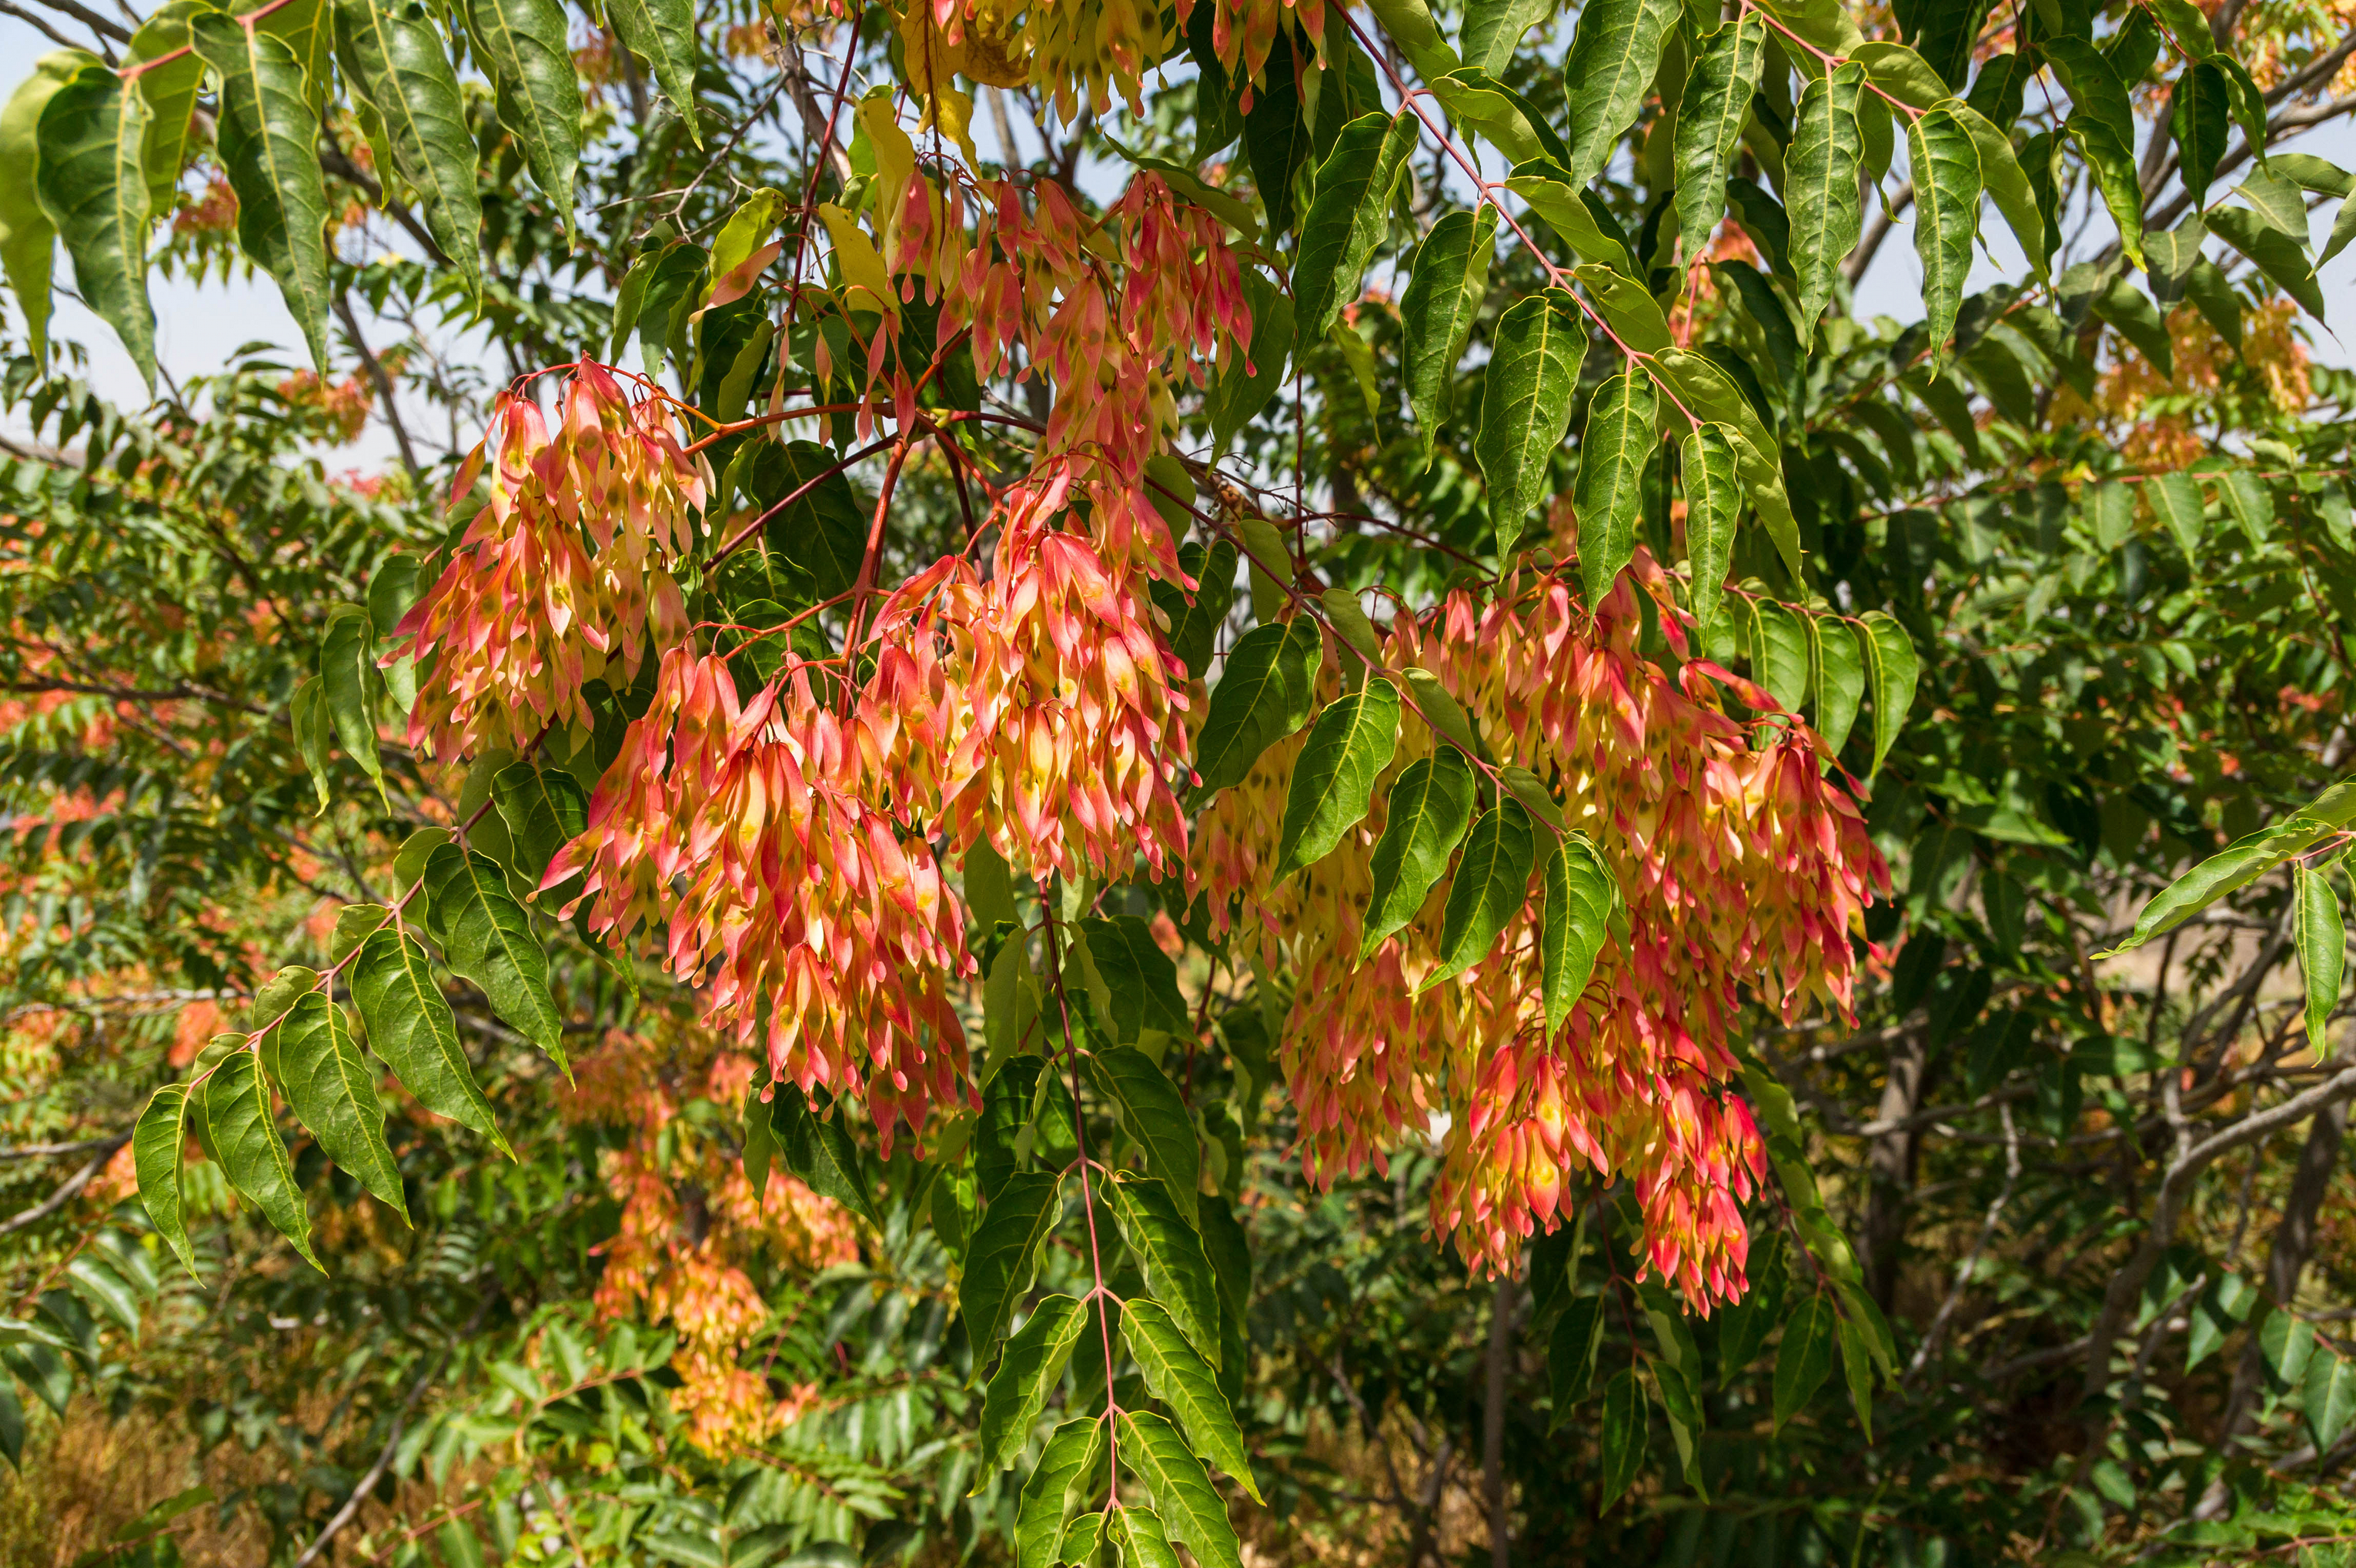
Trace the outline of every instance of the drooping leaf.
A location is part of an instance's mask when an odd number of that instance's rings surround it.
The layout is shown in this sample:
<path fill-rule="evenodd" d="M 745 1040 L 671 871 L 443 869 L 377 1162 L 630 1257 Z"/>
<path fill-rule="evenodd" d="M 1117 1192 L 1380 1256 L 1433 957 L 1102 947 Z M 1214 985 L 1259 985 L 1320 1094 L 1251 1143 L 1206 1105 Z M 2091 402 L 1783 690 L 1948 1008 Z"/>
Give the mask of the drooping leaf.
<path fill-rule="evenodd" d="M 1015 1522 L 1014 1541 L 1018 1568 L 1055 1568 L 1066 1526 L 1099 1462 L 1105 1447 L 1104 1420 L 1092 1417 L 1067 1421 L 1050 1436 L 1039 1464 L 1023 1486 Z"/>
<path fill-rule="evenodd" d="M 2209 209 L 2204 219 L 2209 227 L 2248 258 L 2264 275 L 2297 302 L 2319 322 L 2325 319 L 2324 297 L 2301 245 L 2248 209 L 2221 205 Z"/>
<path fill-rule="evenodd" d="M 1232 605 L 1238 553 L 1234 542 L 1222 538 L 1205 547 L 1193 542 L 1180 548 L 1181 567 L 1198 583 L 1191 602 L 1179 585 L 1155 580 L 1151 587 L 1155 605 L 1170 618 L 1169 644 L 1185 665 L 1189 677 L 1200 678 L 1206 673 L 1215 652 L 1218 635 Z"/>
<path fill-rule="evenodd" d="M 1444 910 L 1440 964 L 1418 989 L 1427 989 L 1457 975 L 1485 958 L 1497 935 L 1526 902 L 1529 877 L 1537 854 L 1529 814 L 1517 801 L 1502 800 L 1475 822 L 1464 843 Z"/>
<path fill-rule="evenodd" d="M 254 1052 L 234 1049 L 220 1061 L 203 1088 L 203 1109 L 211 1146 L 231 1187 L 253 1204 L 314 1268 L 326 1273 L 312 1249 L 308 1217 L 288 1154 L 277 1127 L 271 1095 Z"/>
<path fill-rule="evenodd" d="M 1103 1188 L 1122 1237 L 1140 1263 L 1153 1298 L 1162 1303 L 1191 1342 L 1215 1368 L 1222 1364 L 1219 1305 L 1216 1283 L 1198 1232 L 1165 1181 L 1125 1174 Z"/>
<path fill-rule="evenodd" d="M 883 1220 L 875 1206 L 872 1184 L 857 1150 L 840 1117 L 823 1118 L 814 1112 L 798 1085 L 783 1081 L 774 1087 L 770 1105 L 772 1127 L 780 1155 L 794 1176 L 819 1195 L 833 1199 L 880 1230 Z"/>
<path fill-rule="evenodd" d="M 1152 1029 L 1181 1036 L 1192 1036 L 1193 1026 L 1178 986 L 1174 963 L 1154 940 L 1149 923 L 1140 917 L 1124 915 L 1107 918 L 1086 918 L 1080 927 L 1098 973 L 1109 989 L 1112 1002 L 1111 1016 L 1105 1020 L 1117 1042 L 1135 1042 L 1144 1029 Z"/>
<path fill-rule="evenodd" d="M 1916 198 L 1914 218 L 1916 251 L 1922 265 L 1922 288 L 1935 377 L 1943 369 L 1971 263 L 1984 188 L 1979 155 L 1969 128 L 1949 105 L 1943 103 L 1907 122 L 1907 145 Z"/>
<path fill-rule="evenodd" d="M 316 148 L 320 124 L 308 92 L 304 66 L 284 41 L 220 13 L 196 15 L 190 22 L 193 48 L 220 81 L 218 145 L 220 160 L 238 204 L 238 238 L 242 252 L 273 276 L 312 350 L 315 365 L 324 375 L 329 369 L 325 335 L 331 287 L 324 231 L 327 216 L 326 191 Z"/>
<path fill-rule="evenodd" d="M 1559 164 L 1567 161 L 1568 149 L 1542 113 L 1526 96 L 1476 68 L 1465 66 L 1430 83 L 1431 90 L 1459 125 L 1471 128 L 1500 150 L 1511 164 L 1545 156 Z"/>
<path fill-rule="evenodd" d="M 1778 1348 L 1772 1387 L 1773 1425 L 1777 1431 L 1793 1414 L 1804 1408 L 1829 1375 L 1837 1334 L 1837 1313 L 1829 1298 L 1816 1294 L 1802 1304 L 1785 1323 L 1783 1341 Z"/>
<path fill-rule="evenodd" d="M 2096 958 L 2126 952 L 2172 929 L 2217 900 L 2308 849 L 2356 820 L 2356 779 L 2332 785 L 2307 807 L 2272 825 L 2233 842 L 2223 850 L 2193 866 L 2150 901 L 2138 915 L 2129 937 Z"/>
<path fill-rule="evenodd" d="M 1123 1343 L 1141 1372 L 1149 1392 L 1172 1410 L 1194 1450 L 1236 1479 L 1256 1501 L 1261 1500 L 1236 1421 L 1217 1386 L 1214 1367 L 1191 1343 L 1164 1307 L 1151 1300 L 1132 1299 L 1125 1303 L 1120 1327 Z"/>
<path fill-rule="evenodd" d="M 367 938 L 346 972 L 353 998 L 367 1028 L 369 1045 L 423 1106 L 487 1136 L 502 1154 L 513 1156 L 457 1037 L 454 1015 L 432 975 L 425 952 L 413 938 L 388 924 Z"/>
<path fill-rule="evenodd" d="M 1618 897 L 1615 880 L 1590 841 L 1582 833 L 1565 833 L 1542 856 L 1544 907 L 1540 935 L 1542 1000 L 1547 1038 L 1553 1039 L 1585 988 L 1607 936 L 1608 923 Z"/>
<path fill-rule="evenodd" d="M 1547 0 L 1471 0 L 1465 8 L 1458 51 L 1465 65 L 1494 76 L 1501 76 L 1526 31 L 1553 12 Z"/>
<path fill-rule="evenodd" d="M 1752 671 L 1755 679 L 1781 705 L 1795 714 L 1800 712 L 1809 693 L 1810 664 L 1807 628 L 1800 614 L 1773 600 L 1754 602 Z"/>
<path fill-rule="evenodd" d="M 1743 499 L 1731 428 L 1710 421 L 1688 431 L 1681 443 L 1680 471 L 1687 506 L 1686 534 L 1688 561 L 1688 604 L 1698 626 L 1708 627 L 1716 615 L 1731 563 L 1734 534 Z"/>
<path fill-rule="evenodd" d="M 1837 758 L 1847 740 L 1864 699 L 1866 685 L 1866 663 L 1856 628 L 1845 621 L 1819 619 L 1815 666 L 1815 724 L 1829 753 Z"/>
<path fill-rule="evenodd" d="M 586 818 L 586 796 L 578 780 L 562 768 L 524 760 L 510 764 L 493 778 L 492 796 L 509 832 L 518 870 L 535 889 L 559 849 L 583 831 Z"/>
<path fill-rule="evenodd" d="M 1295 766 L 1287 793 L 1275 874 L 1280 879 L 1323 860 L 1366 814 L 1376 781 L 1389 763 L 1397 746 L 1400 704 L 1398 689 L 1384 677 L 1371 677 L 1328 705 L 1319 716 Z"/>
<path fill-rule="evenodd" d="M 13 293 L 36 365 L 46 367 L 48 357 L 47 325 L 51 306 L 51 283 L 57 240 L 56 228 L 42 208 L 37 183 L 38 166 L 37 139 L 40 116 L 50 98 L 85 66 L 98 64 L 95 57 L 79 48 L 48 52 L 36 62 L 33 71 L 15 88 L 0 115 L 0 270 Z"/>
<path fill-rule="evenodd" d="M 340 746 L 379 788 L 380 803 L 387 807 L 379 748 L 374 698 L 381 683 L 374 661 L 374 635 L 367 611 L 347 605 L 331 613 L 323 634 L 320 656 L 320 691 L 327 713 Z"/>
<path fill-rule="evenodd" d="M 1212 390 L 1206 403 L 1212 415 L 1215 445 L 1221 452 L 1228 448 L 1237 433 L 1272 400 L 1282 382 L 1286 363 L 1296 341 L 1291 295 L 1276 288 L 1260 270 L 1255 267 L 1244 271 L 1244 292 L 1252 314 L 1253 329 L 1248 353 L 1232 358 Z"/>
<path fill-rule="evenodd" d="M 187 1085 L 175 1083 L 158 1089 L 136 1122 L 133 1138 L 134 1162 L 141 1201 L 159 1234 L 193 1276 L 198 1273 L 186 1226 L 181 1171 L 189 1108 Z"/>
<path fill-rule="evenodd" d="M 1312 201 L 1303 221 L 1301 249 L 1292 271 L 1296 327 L 1305 340 L 1323 338 L 1344 306 L 1356 298 L 1365 266 L 1387 228 L 1393 192 L 1417 141 L 1419 121 L 1404 112 L 1393 116 L 1369 113 L 1344 124 L 1327 159 L 1317 168 Z"/>
<path fill-rule="evenodd" d="M 549 990 L 547 955 L 530 930 L 529 918 L 508 893 L 504 875 L 495 860 L 454 843 L 438 847 L 428 860 L 424 878 L 431 929 L 440 940 L 448 967 L 480 988 L 499 1017 L 541 1048 L 570 1076 L 562 1037 L 562 1025 Z"/>
<path fill-rule="evenodd" d="M 1321 639 L 1314 622 L 1303 616 L 1285 624 L 1264 624 L 1245 634 L 1229 654 L 1219 684 L 1212 690 L 1209 711 L 1194 754 L 1201 791 L 1206 794 L 1241 782 L 1268 746 L 1297 731 L 1308 716 Z"/>
<path fill-rule="evenodd" d="M 1529 512 L 1547 494 L 1551 456 L 1564 438 L 1586 338 L 1573 303 L 1557 290 L 1518 299 L 1497 322 L 1473 451 L 1486 483 L 1500 560 L 1511 558 Z"/>
<path fill-rule="evenodd" d="M 1674 131 L 1676 207 L 1688 256 L 1699 254 L 1708 236 L 1715 233 L 1726 209 L 1726 181 L 1762 75 L 1767 26 L 1759 13 L 1747 9 L 1704 37 L 1685 84 Z"/>
<path fill-rule="evenodd" d="M 1194 1224 L 1201 1152 L 1184 1101 L 1177 1087 L 1150 1056 L 1131 1046 L 1118 1046 L 1097 1051 L 1087 1058 L 1091 1076 L 1099 1090 L 1119 1109 L 1124 1127 L 1145 1153 L 1150 1169 L 1166 1184 L 1167 1191 L 1190 1227 Z"/>
<path fill-rule="evenodd" d="M 1362 961 L 1392 934 L 1405 928 L 1421 908 L 1432 886 L 1445 874 L 1450 859 L 1470 826 L 1478 781 L 1469 759 L 1454 746 L 1440 746 L 1430 758 L 1419 759 L 1403 770 L 1387 800 L 1385 826 L 1371 857 L 1372 889 L 1361 946 Z"/>
<path fill-rule="evenodd" d="M 110 69 L 88 65 L 48 95 L 38 116 L 37 189 L 40 209 L 61 239 L 74 266 L 77 289 L 85 303 L 114 329 L 149 389 L 155 381 L 155 317 L 146 285 L 150 192 L 145 160 L 146 139 L 153 116 L 145 95 Z"/>
<path fill-rule="evenodd" d="M 1633 362 L 1605 382 L 1592 401 L 1581 443 L 1575 493 L 1580 564 L 1585 599 L 1590 612 L 1602 605 L 1620 572 L 1633 559 L 1644 469 L 1657 443 L 1658 403 L 1651 376 Z"/>
<path fill-rule="evenodd" d="M 2208 191 L 2214 180 L 2217 166 L 2225 154 L 2230 114 L 2225 74 L 2214 65 L 2200 59 L 2190 64 L 2179 77 L 2170 98 L 2170 128 L 2178 148 L 2185 187 L 2196 208 L 2206 208 Z"/>
<path fill-rule="evenodd" d="M 649 65 L 663 93 L 669 100 L 697 146 L 701 145 L 692 88 L 697 63 L 696 20 L 691 0 L 607 0 L 606 15 L 624 45 Z"/>
<path fill-rule="evenodd" d="M 2326 875 L 2303 865 L 2294 865 L 2294 942 L 2303 980 L 2307 1036 L 2310 1047 L 2320 1054 L 2326 1051 L 2326 1026 L 2340 996 L 2345 972 L 2346 930 L 2338 895 Z"/>
<path fill-rule="evenodd" d="M 1111 1511 L 1107 1538 L 1120 1553 L 1124 1568 L 1132 1563 L 1137 1568 L 1182 1568 L 1181 1561 L 1173 1547 L 1169 1532 L 1155 1511 L 1132 1506 Z M 1072 1561 L 1087 1561 L 1076 1556 Z"/>
<path fill-rule="evenodd" d="M 465 17 L 478 57 L 493 81 L 498 121 L 516 138 L 533 177 L 570 234 L 573 224 L 573 184 L 582 145 L 582 104 L 578 75 L 569 51 L 566 16 L 555 0 L 467 0 Z"/>
<path fill-rule="evenodd" d="M 314 784 L 319 812 L 324 812 L 332 801 L 327 748 L 333 729 L 319 676 L 306 676 L 294 690 L 289 703 L 289 717 L 294 737 Z"/>
<path fill-rule="evenodd" d="M 1804 349 L 1813 349 L 1816 321 L 1831 297 L 1841 263 L 1856 246 L 1862 232 L 1858 176 L 1864 148 L 1856 112 L 1865 79 L 1864 67 L 1851 63 L 1811 81 L 1797 106 L 1794 134 L 1786 161 L 1785 201 L 1791 222 L 1792 265 L 1798 280 L 1799 320 L 1794 324 Z"/>
<path fill-rule="evenodd" d="M 1779 445 L 1770 435 L 1754 405 L 1715 362 L 1701 353 L 1673 347 L 1652 357 L 1647 367 L 1676 401 L 1699 419 L 1726 425 L 1734 452 L 1737 473 L 1760 521 L 1764 524 L 1789 572 L 1797 579 L 1802 571 L 1797 524 L 1783 481 Z"/>
<path fill-rule="evenodd" d="M 1252 105 L 1245 116 L 1243 139 L 1255 186 L 1266 209 L 1271 231 L 1279 236 L 1291 231 L 1294 222 L 1294 188 L 1296 173 L 1313 156 L 1311 127 L 1303 112 L 1290 34 L 1279 31 L 1261 82 L 1254 90 Z"/>
<path fill-rule="evenodd" d="M 2319 1453 L 2329 1453 L 2356 1416 L 2356 1361 L 2348 1360 L 2329 1348 L 2319 1346 L 2306 1366 L 2302 1387 L 2302 1408 Z"/>
<path fill-rule="evenodd" d="M 477 151 L 447 47 L 423 6 L 406 0 L 333 0 L 337 54 L 345 80 L 380 125 L 400 178 L 417 193 L 423 220 L 435 242 L 455 265 L 469 295 L 479 290 L 481 209 L 477 192 Z"/>
<path fill-rule="evenodd" d="M 747 1089 L 742 1112 L 741 1159 L 747 1184 L 758 1208 L 764 1207 L 773 1163 L 778 1152 L 769 1103 L 761 1097 L 770 1089 L 763 1074 L 756 1071 Z"/>
<path fill-rule="evenodd" d="M 1030 1288 L 1039 1245 L 1057 1215 L 1061 1176 L 1044 1172 L 1024 1172 L 1011 1176 L 988 1206 L 969 1241 L 965 1271 L 959 1286 L 958 1307 L 977 1359 L 986 1357 L 1002 1332 L 1012 1306 Z"/>
<path fill-rule="evenodd" d="M 1416 255 L 1412 274 L 1400 304 L 1408 396 L 1418 427 L 1422 467 L 1430 467 L 1440 424 L 1450 407 L 1455 375 L 1485 293 L 1498 219 L 1494 206 L 1483 204 L 1476 213 L 1459 209 L 1443 215 L 1427 235 Z"/>
<path fill-rule="evenodd" d="M 1156 1511 L 1170 1538 L 1190 1549 L 1199 1568 L 1242 1568 L 1241 1552 L 1226 1508 L 1202 1464 L 1169 1421 L 1149 1412 L 1123 1412 L 1119 1416 L 1122 1461 L 1151 1495 Z"/>
<path fill-rule="evenodd" d="M 1020 1456 L 1049 1394 L 1058 1381 L 1092 1309 L 1072 1297 L 1057 1294 L 1042 1299 L 1020 1330 L 1008 1339 L 1002 1357 L 987 1387 L 980 1425 L 977 1488 Z"/>
<path fill-rule="evenodd" d="M 1877 772 L 1901 728 L 1912 702 L 1919 669 L 1919 658 L 1910 636 L 1900 623 L 1881 611 L 1873 611 L 1861 618 L 1857 635 L 1867 670 L 1868 687 L 1873 704 L 1873 756 L 1868 777 Z"/>
<path fill-rule="evenodd" d="M 1645 1398 L 1633 1369 L 1622 1369 L 1606 1384 L 1601 1414 L 1601 1441 L 1602 1463 L 1601 1506 L 1607 1510 L 1630 1487 L 1642 1468 L 1646 1447 L 1648 1420 Z"/>
<path fill-rule="evenodd" d="M 277 1028 L 276 1067 L 290 1107 L 332 1160 L 408 1223 L 400 1172 L 383 1132 L 384 1112 L 376 1091 L 375 1075 L 362 1055 L 342 1011 L 322 990 L 305 993 Z"/>
<path fill-rule="evenodd" d="M 1658 72 L 1664 42 L 1680 9 L 1674 0 L 1590 0 L 1580 9 L 1576 31 L 1563 66 L 1570 155 L 1567 165 L 1574 187 L 1583 187 L 1601 172 L 1632 124 Z"/>
<path fill-rule="evenodd" d="M 2206 530 L 2205 503 L 2195 480 L 2185 473 L 2175 472 L 2149 477 L 2142 490 L 2153 511 L 2188 559 L 2197 566 L 2200 560 L 2200 547 Z"/>

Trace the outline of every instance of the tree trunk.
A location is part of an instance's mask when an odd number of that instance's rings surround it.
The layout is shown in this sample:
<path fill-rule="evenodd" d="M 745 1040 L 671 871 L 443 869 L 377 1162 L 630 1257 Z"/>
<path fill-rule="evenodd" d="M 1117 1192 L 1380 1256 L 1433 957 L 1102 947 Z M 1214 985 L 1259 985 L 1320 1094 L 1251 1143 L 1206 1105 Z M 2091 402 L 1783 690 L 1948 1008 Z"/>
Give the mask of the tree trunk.
<path fill-rule="evenodd" d="M 1874 1139 L 1869 1153 L 1869 1193 L 1860 1249 L 1868 1289 L 1885 1315 L 1890 1311 L 1901 1255 L 1920 1141 L 1918 1130 L 1885 1133 Z M 1925 1084 L 1928 1047 L 1924 1030 L 1906 1030 L 1891 1046 L 1877 1120 L 1883 1122 L 1904 1121 L 1919 1110 Z"/>
<path fill-rule="evenodd" d="M 1508 1568 L 1510 1562 L 1510 1534 L 1503 1466 L 1508 1374 L 1515 1344 L 1515 1319 L 1517 1309 L 1517 1290 L 1512 1276 L 1502 1273 L 1496 1281 L 1486 1359 L 1486 1380 L 1483 1440 L 1483 1487 L 1490 1523 L 1492 1568 Z"/>

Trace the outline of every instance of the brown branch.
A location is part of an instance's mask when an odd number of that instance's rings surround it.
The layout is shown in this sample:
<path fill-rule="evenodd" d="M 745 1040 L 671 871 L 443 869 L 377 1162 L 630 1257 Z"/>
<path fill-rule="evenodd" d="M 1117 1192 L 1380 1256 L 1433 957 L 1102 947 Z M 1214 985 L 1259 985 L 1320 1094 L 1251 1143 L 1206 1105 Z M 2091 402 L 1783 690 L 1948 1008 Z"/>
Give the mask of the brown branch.
<path fill-rule="evenodd" d="M 58 1211 L 73 1199 L 104 1167 L 117 1151 L 131 1139 L 131 1133 L 126 1132 L 98 1143 L 92 1158 L 42 1202 L 0 1223 L 0 1235 L 9 1234 L 34 1224 Z"/>

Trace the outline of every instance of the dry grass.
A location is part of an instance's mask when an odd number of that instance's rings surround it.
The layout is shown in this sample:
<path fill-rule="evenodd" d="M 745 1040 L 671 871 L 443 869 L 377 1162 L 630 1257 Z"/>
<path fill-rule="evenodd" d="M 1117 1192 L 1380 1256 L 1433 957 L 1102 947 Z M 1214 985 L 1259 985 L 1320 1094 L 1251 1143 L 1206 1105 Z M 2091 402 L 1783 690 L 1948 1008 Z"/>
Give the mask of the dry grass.
<path fill-rule="evenodd" d="M 155 1504 L 202 1481 L 219 1491 L 276 1477 L 273 1455 L 249 1455 L 234 1444 L 222 1445 L 199 1460 L 197 1443 L 173 1421 L 139 1409 L 114 1422 L 86 1399 L 76 1399 L 59 1422 L 45 1409 L 28 1412 L 28 1434 L 21 1472 L 0 1472 L 0 1568 L 68 1568 L 82 1552 L 105 1544 L 117 1530 Z M 267 1560 L 268 1532 L 245 1517 L 220 1528 L 210 1508 L 185 1515 L 174 1530 L 185 1559 L 190 1565 L 256 1564 Z"/>

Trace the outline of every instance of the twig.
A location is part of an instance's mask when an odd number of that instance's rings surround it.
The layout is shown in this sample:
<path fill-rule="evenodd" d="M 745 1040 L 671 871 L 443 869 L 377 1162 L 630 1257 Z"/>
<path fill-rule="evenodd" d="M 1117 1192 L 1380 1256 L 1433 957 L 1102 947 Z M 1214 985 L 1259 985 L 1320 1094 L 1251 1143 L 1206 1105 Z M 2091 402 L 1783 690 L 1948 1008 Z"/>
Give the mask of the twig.
<path fill-rule="evenodd" d="M 125 1132 L 96 1144 L 93 1157 L 40 1204 L 0 1222 L 0 1235 L 9 1234 L 36 1223 L 56 1212 L 75 1197 L 104 1167 L 118 1150 L 131 1140 L 132 1133 Z"/>

